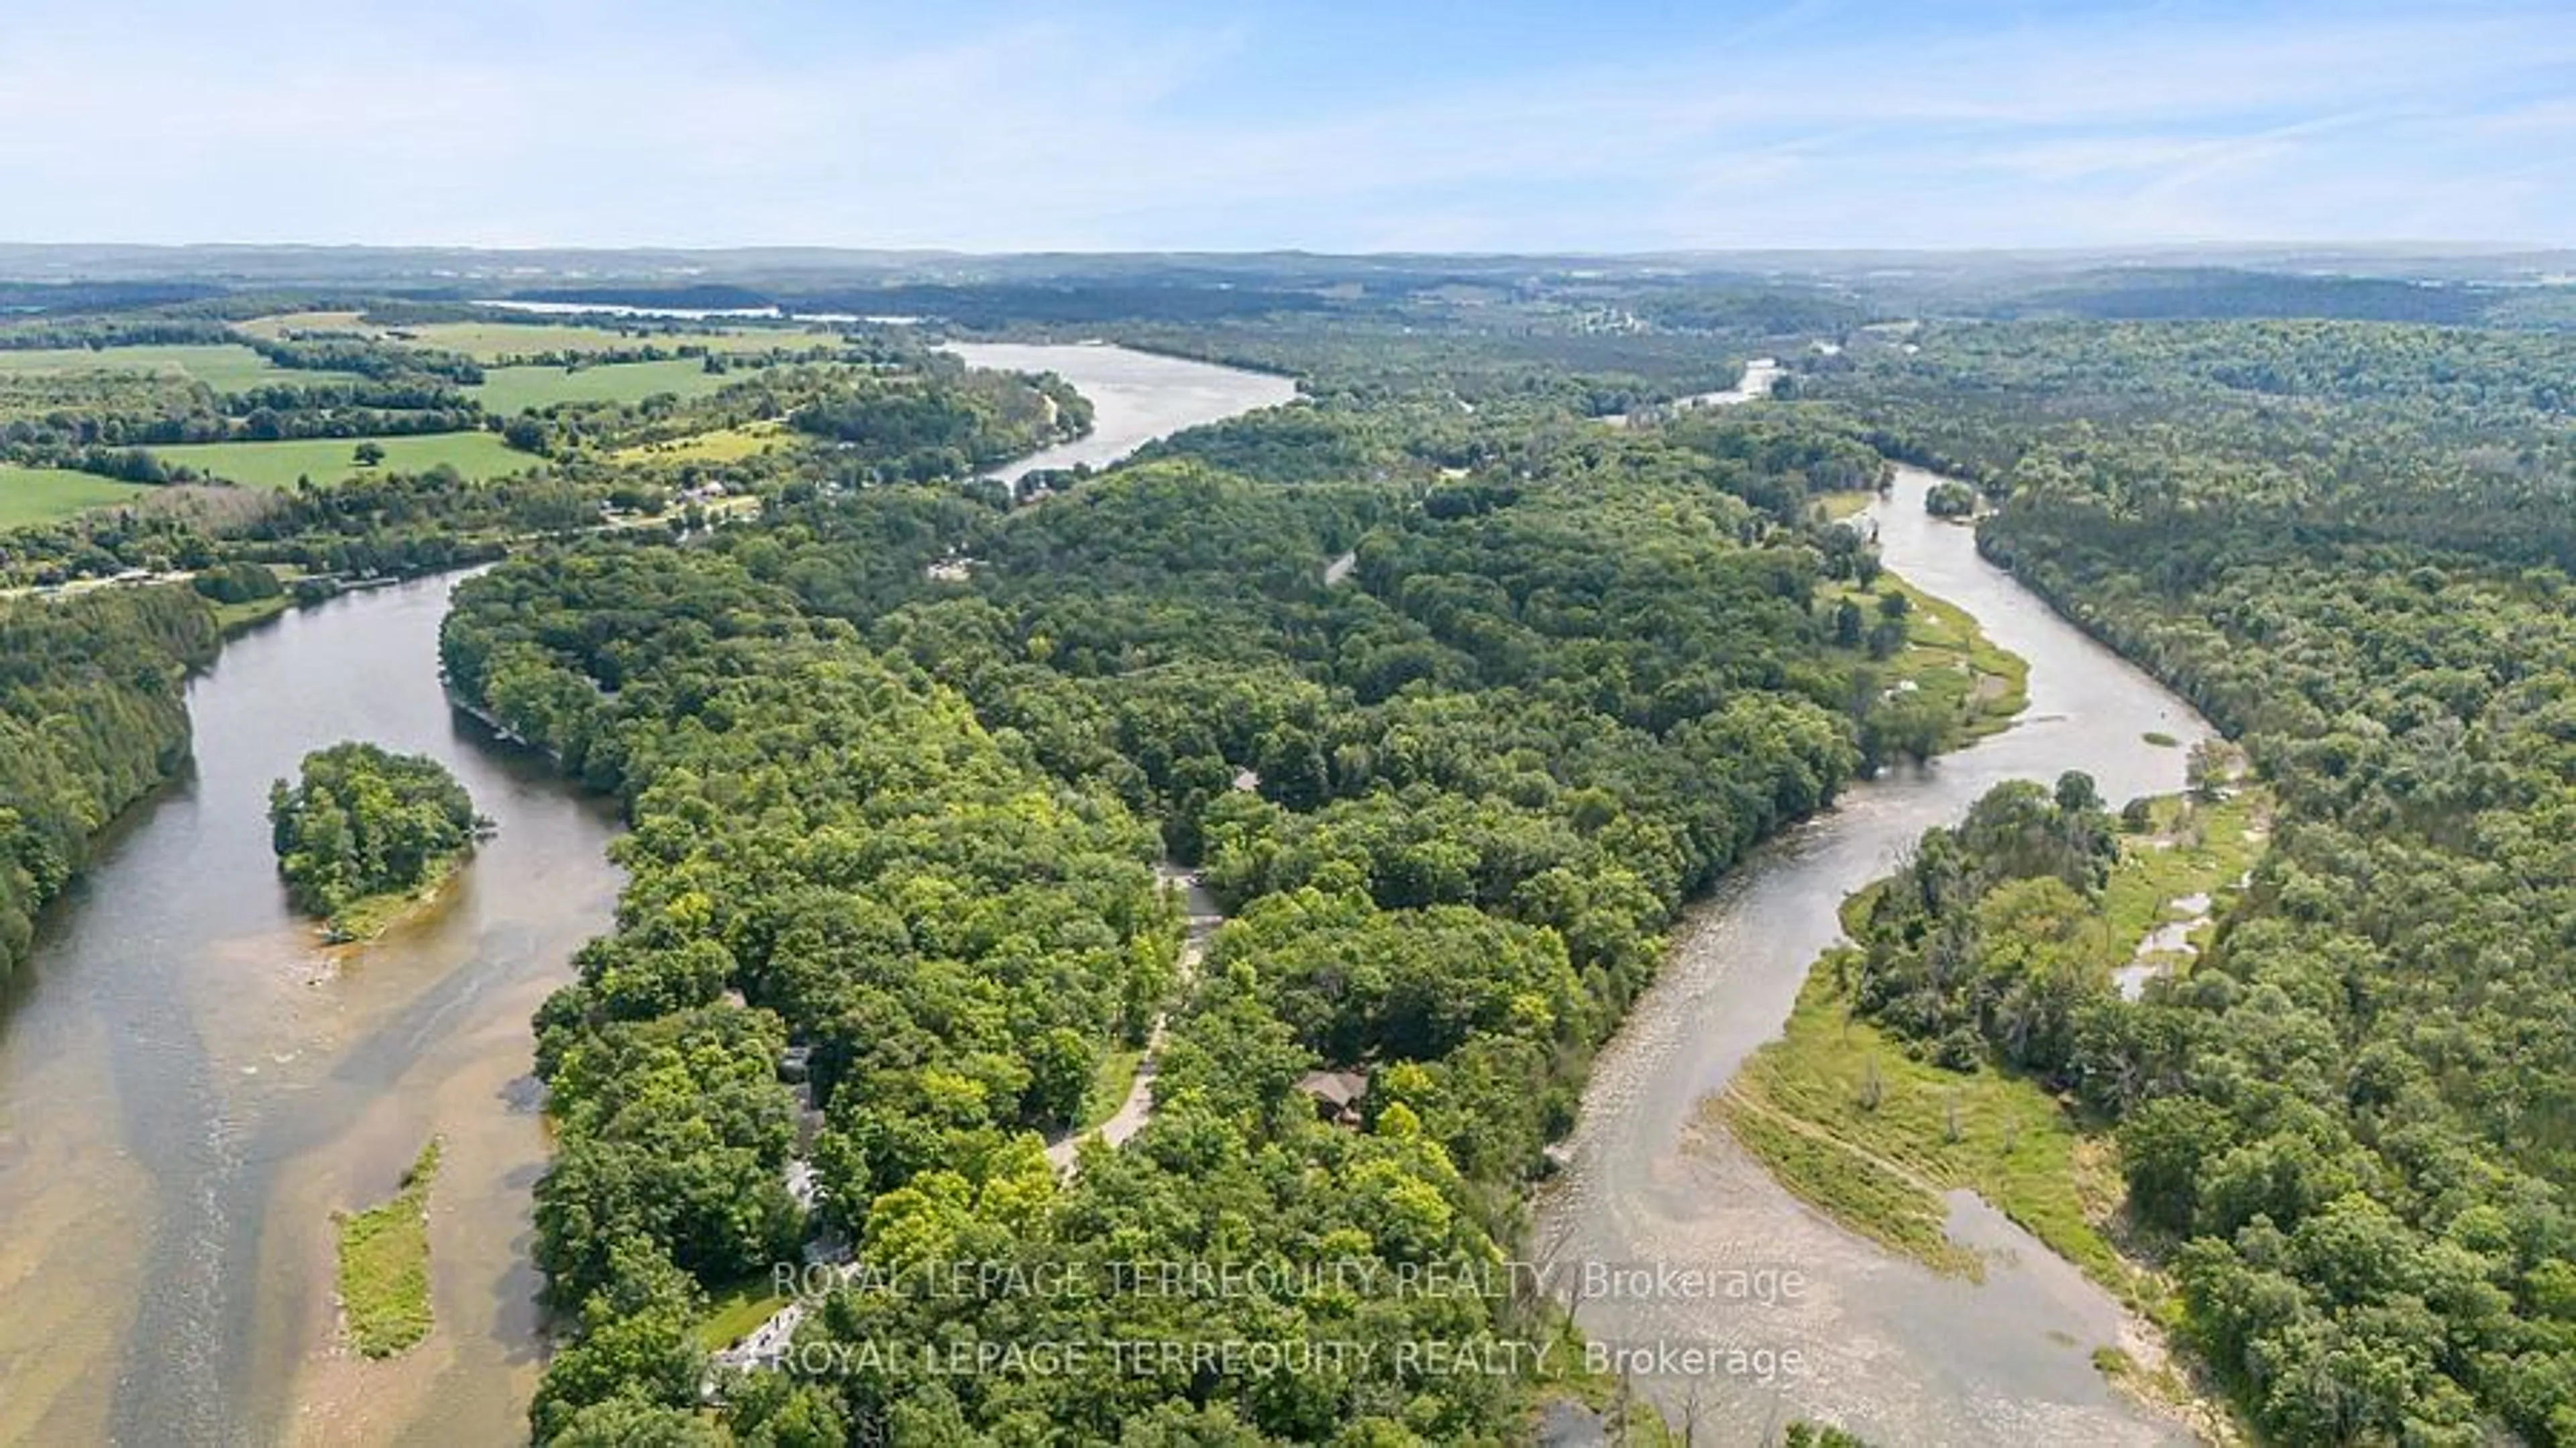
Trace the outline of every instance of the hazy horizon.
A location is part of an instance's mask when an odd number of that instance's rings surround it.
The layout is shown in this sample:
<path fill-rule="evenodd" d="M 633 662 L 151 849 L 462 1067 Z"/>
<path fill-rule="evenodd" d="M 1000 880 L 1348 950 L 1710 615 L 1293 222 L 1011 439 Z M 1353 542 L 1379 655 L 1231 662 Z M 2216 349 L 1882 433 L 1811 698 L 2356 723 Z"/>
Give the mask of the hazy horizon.
<path fill-rule="evenodd" d="M 1866 257 L 2088 259 L 2206 255 L 2225 258 L 2291 254 L 2492 257 L 2576 253 L 2576 244 L 2465 236 L 2364 239 L 2312 237 L 2177 240 L 2025 246 L 1975 244 L 1876 247 L 1855 245 L 1686 247 L 1652 249 L 1528 248 L 1389 249 L 1344 251 L 1288 245 L 1219 247 L 988 248 L 932 245 L 904 246 L 748 241 L 685 246 L 644 241 L 549 242 L 491 244 L 412 241 L 336 241 L 303 239 L 247 240 L 219 236 L 150 241 L 111 237 L 36 240 L 0 234 L 0 253 L 27 251 L 450 253 L 474 255 L 668 255 L 722 256 L 809 255 L 983 260 L 1067 258 L 1080 260 L 1301 258 L 1322 261 L 1428 258 L 1469 260 L 1674 261 L 1777 257 L 1848 258 Z"/>

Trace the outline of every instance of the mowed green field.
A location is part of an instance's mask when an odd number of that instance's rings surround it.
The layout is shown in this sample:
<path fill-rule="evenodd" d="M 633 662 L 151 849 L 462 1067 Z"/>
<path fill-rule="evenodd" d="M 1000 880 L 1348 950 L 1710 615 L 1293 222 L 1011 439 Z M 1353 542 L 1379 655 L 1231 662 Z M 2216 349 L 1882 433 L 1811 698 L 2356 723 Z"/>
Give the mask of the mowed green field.
<path fill-rule="evenodd" d="M 505 416 L 568 402 L 604 402 L 633 403 L 664 392 L 686 398 L 706 395 L 739 378 L 743 373 L 710 374 L 699 359 L 682 359 L 673 361 L 601 365 L 570 370 L 553 366 L 522 366 L 487 369 L 485 383 L 469 390 L 488 411 Z"/>
<path fill-rule="evenodd" d="M 156 447 L 149 450 L 167 464 L 188 466 L 244 486 L 291 490 L 303 476 L 322 486 L 365 472 L 354 461 L 354 450 L 361 441 L 372 441 L 385 450 L 386 457 L 375 471 L 416 473 L 445 463 L 470 480 L 503 476 L 542 466 L 542 459 L 509 449 L 495 433 L 475 431 L 411 436 L 210 443 Z"/>
<path fill-rule="evenodd" d="M 124 483 L 81 472 L 0 464 L 0 530 L 56 521 L 87 509 L 131 501 L 138 495 L 151 491 L 148 486 Z"/>
<path fill-rule="evenodd" d="M 156 345 L 93 349 L 0 350 L 0 374 L 47 375 L 106 372 L 181 375 L 196 379 L 219 391 L 230 392 L 273 383 L 324 383 L 356 380 L 351 373 L 281 369 L 247 346 L 220 344 Z"/>
<path fill-rule="evenodd" d="M 655 332 L 639 336 L 604 327 L 526 322 L 435 322 L 390 330 L 385 335 L 394 340 L 461 353 L 482 361 L 548 352 L 597 353 L 651 345 L 668 351 L 695 345 L 717 352 L 756 352 L 779 347 L 802 348 L 837 343 L 833 333 L 789 328 Z"/>

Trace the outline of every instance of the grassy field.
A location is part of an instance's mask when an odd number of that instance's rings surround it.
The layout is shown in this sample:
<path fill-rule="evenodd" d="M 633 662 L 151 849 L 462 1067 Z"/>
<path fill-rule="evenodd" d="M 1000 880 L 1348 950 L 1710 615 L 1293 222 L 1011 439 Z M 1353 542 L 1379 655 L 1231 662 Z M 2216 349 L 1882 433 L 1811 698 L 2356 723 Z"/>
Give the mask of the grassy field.
<path fill-rule="evenodd" d="M 1142 1050 L 1121 1047 L 1105 1053 L 1095 1069 L 1094 1077 L 1086 1092 L 1077 1131 L 1088 1131 L 1105 1124 L 1124 1103 L 1133 1086 L 1144 1055 Z"/>
<path fill-rule="evenodd" d="M 701 433 L 684 438 L 620 449 L 609 455 L 620 463 L 730 463 L 756 456 L 789 440 L 783 423 L 773 420 Z"/>
<path fill-rule="evenodd" d="M 351 373 L 281 369 L 247 346 L 225 344 L 124 346 L 102 350 L 78 349 L 0 350 L 0 375 L 56 375 L 103 372 L 121 372 L 187 376 L 225 392 L 274 383 L 317 383 L 355 380 Z"/>
<path fill-rule="evenodd" d="M 634 334 L 607 327 L 508 321 L 439 322 L 399 329 L 400 340 L 461 353 L 484 361 L 547 352 L 604 352 L 649 345 L 672 351 L 684 346 L 701 346 L 715 352 L 756 352 L 783 346 L 798 347 L 836 344 L 837 334 L 792 328 L 714 329 Z"/>
<path fill-rule="evenodd" d="M 379 330 L 361 321 L 361 312 L 352 311 L 311 311 L 271 315 L 237 323 L 236 331 L 271 340 L 279 339 L 292 331 L 319 332 L 339 332 L 372 336 Z"/>
<path fill-rule="evenodd" d="M 1922 694 L 1946 707 L 1956 722 L 1944 747 L 1954 747 L 2002 730 L 2027 707 L 2027 661 L 1991 642 L 1963 609 L 1914 588 L 1893 574 L 1882 574 L 1873 590 L 1863 590 L 1852 584 L 1828 581 L 1818 589 L 1822 605 L 1829 608 L 1846 599 L 1856 602 L 1869 622 L 1878 620 L 1876 593 L 1893 588 L 1908 597 L 1907 646 L 1879 666 L 1888 684 L 1911 681 Z"/>
<path fill-rule="evenodd" d="M 1827 491 L 1814 496 L 1814 503 L 1823 509 L 1827 521 L 1835 521 L 1858 516 L 1881 496 L 1873 490 L 1855 489 Z"/>
<path fill-rule="evenodd" d="M 526 410 L 570 402 L 637 402 L 655 394 L 668 393 L 685 398 L 706 395 L 739 378 L 740 373 L 710 374 L 697 359 L 604 365 L 570 370 L 552 366 L 521 366 L 488 369 L 485 383 L 470 390 L 487 410 L 507 416 Z"/>
<path fill-rule="evenodd" d="M 372 440 L 386 451 L 378 471 L 421 471 L 444 463 L 470 479 L 485 479 L 543 466 L 542 460 L 509 449 L 495 433 L 476 431 L 367 439 L 303 439 L 267 442 L 230 442 L 166 446 L 150 449 L 166 463 L 186 465 L 241 485 L 288 490 L 303 476 L 322 486 L 364 472 L 353 460 L 357 443 Z"/>
<path fill-rule="evenodd" d="M 2104 1229 L 2117 1213 L 2121 1192 L 2110 1144 L 2037 1082 L 1990 1067 L 1965 1076 L 1912 1058 L 1902 1043 L 1851 1013 L 1846 975 L 1856 956 L 1846 948 L 1830 952 L 1813 967 L 1781 1038 L 1758 1051 L 1710 1108 L 1784 1186 L 1854 1231 L 1944 1271 L 1974 1272 L 1975 1260 L 1946 1237 L 1941 1191 L 1971 1189 L 2097 1281 L 2150 1312 L 2161 1311 L 2162 1290 L 2115 1250 Z M 2223 802 L 2197 805 L 2177 796 L 2154 800 L 2147 830 L 2123 837 L 2121 853 L 2093 916 L 2091 952 L 2107 972 L 2129 960 L 2149 927 L 2182 914 L 2172 902 L 2199 893 L 2224 901 L 2260 852 L 2269 799 L 2252 790 Z M 1855 922 L 1875 884 L 1846 902 L 1846 927 Z"/>
<path fill-rule="evenodd" d="M 1940 1190 L 1970 1188 L 2099 1281 L 2127 1293 L 2130 1273 L 2086 1212 L 2078 1150 L 2086 1145 L 2076 1122 L 2038 1085 L 1988 1070 L 1965 1076 L 1914 1060 L 1880 1031 L 1850 1014 L 1834 956 L 1812 972 L 1781 1038 L 1757 1052 L 1713 1107 L 1731 1131 L 1791 1191 L 1859 1233 L 1941 1270 L 1974 1275 L 1977 1259 L 1947 1239 Z"/>
<path fill-rule="evenodd" d="M 694 1333 L 700 1346 L 711 1352 L 731 1346 L 785 1307 L 790 1299 L 774 1292 L 772 1279 L 762 1275 L 711 1293 L 707 1313 L 695 1324 Z"/>
<path fill-rule="evenodd" d="M 291 593 L 274 597 L 250 600 L 239 603 L 216 603 L 213 607 L 218 629 L 224 636 L 229 637 L 288 612 L 296 605 Z"/>
<path fill-rule="evenodd" d="M 347 1338 L 362 1356 L 382 1359 L 400 1354 L 427 1337 L 433 1325 L 428 1276 L 429 1252 L 427 1204 L 439 1161 L 439 1143 L 433 1137 L 404 1176 L 394 1197 L 362 1212 L 338 1214 L 338 1287 Z"/>
<path fill-rule="evenodd" d="M 81 472 L 0 464 L 0 530 L 58 521 L 87 509 L 131 501 L 149 490 L 146 486 L 119 482 Z"/>

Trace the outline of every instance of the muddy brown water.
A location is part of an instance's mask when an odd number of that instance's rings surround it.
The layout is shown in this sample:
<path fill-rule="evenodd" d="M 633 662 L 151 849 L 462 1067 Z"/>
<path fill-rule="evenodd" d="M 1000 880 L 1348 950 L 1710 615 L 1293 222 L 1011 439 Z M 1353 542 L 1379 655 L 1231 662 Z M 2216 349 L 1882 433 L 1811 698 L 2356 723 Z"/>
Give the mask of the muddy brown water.
<path fill-rule="evenodd" d="M 196 737 L 191 771 L 119 824 L 90 871 L 51 913 L 0 1033 L 0 1286 L 0 1441 L 232 1444 L 331 1434 L 307 1417 L 361 1413 L 367 1441 L 506 1442 L 518 1426 L 537 1360 L 536 1276 L 527 1264 L 528 1194 L 545 1145 L 527 1085 L 530 1012 L 568 972 L 571 950 L 608 923 L 620 877 L 604 858 L 614 817 L 449 710 L 436 675 L 436 632 L 455 579 L 443 577 L 350 595 L 234 639 L 187 694 Z M 268 842 L 265 791 L 309 749 L 351 737 L 441 758 L 500 827 L 438 900 L 371 946 L 327 953 L 285 903 Z M 447 1143 L 432 1210 L 436 1336 L 416 1355 L 386 1366 L 334 1361 L 332 1211 L 380 1200 L 433 1132 Z"/>
<path fill-rule="evenodd" d="M 1951 1199 L 1951 1234 L 1990 1259 L 1983 1283 L 1942 1276 L 1842 1230 L 1787 1193 L 1703 1115 L 1702 1105 L 1758 1046 L 1778 1036 L 1811 961 L 1840 935 L 1836 909 L 1848 893 L 1887 873 L 1927 827 L 1954 822 L 1994 783 L 2085 769 L 2111 801 L 2182 788 L 2186 749 L 2148 745 L 2141 735 L 2158 730 L 2190 745 L 2212 731 L 2188 705 L 2076 629 L 1975 551 L 1973 533 L 1923 513 L 1933 474 L 1902 467 L 1892 496 L 1871 509 L 1889 569 L 1975 616 L 1995 642 L 2029 660 L 2029 707 L 2014 726 L 1963 751 L 1852 788 L 1835 808 L 1770 842 L 1686 918 L 1665 969 L 1596 1064 L 1560 1176 L 1542 1193 L 1527 1252 L 1557 1283 L 1576 1289 L 1586 1268 L 1700 1266 L 1719 1288 L 1796 1279 L 1799 1290 L 1711 1294 L 1640 1278 L 1641 1292 L 1576 1298 L 1576 1321 L 1594 1340 L 1630 1351 L 1631 1382 L 1700 1444 L 1754 1444 L 1798 1416 L 1834 1422 L 1885 1444 L 2154 1444 L 2178 1440 L 2180 1431 L 2117 1396 L 2092 1365 L 2093 1350 L 2119 1342 L 2119 1306 L 2023 1231 L 1972 1197 Z M 1713 1347 L 1694 1361 L 1657 1350 Z"/>

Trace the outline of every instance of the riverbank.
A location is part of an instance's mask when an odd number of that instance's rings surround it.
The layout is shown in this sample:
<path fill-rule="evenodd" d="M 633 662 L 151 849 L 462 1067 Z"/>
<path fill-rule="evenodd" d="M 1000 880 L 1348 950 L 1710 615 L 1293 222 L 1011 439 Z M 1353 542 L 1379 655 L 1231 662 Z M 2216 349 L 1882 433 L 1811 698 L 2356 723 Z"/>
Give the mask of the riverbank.
<path fill-rule="evenodd" d="M 1887 1033 L 1860 1011 L 1854 991 L 1861 954 L 1846 944 L 1827 951 L 1811 969 L 1781 1038 L 1759 1049 L 1707 1108 L 1709 1117 L 1790 1192 L 1844 1228 L 1940 1272 L 1981 1277 L 1988 1259 L 1957 1231 L 1962 1206 L 1995 1211 L 2118 1300 L 2125 1310 L 2120 1341 L 2098 1346 L 2093 1360 L 2108 1381 L 2205 1441 L 2240 1442 L 2247 1432 L 2202 1368 L 2169 1339 L 2180 1309 L 2172 1285 L 2130 1222 L 2126 1189 L 2107 1122 L 2045 1084 L 1994 1059 L 1956 1069 L 1927 1061 L 1925 1045 Z M 2051 937 L 2090 965 L 2096 1002 L 2136 995 L 2150 976 L 2183 972 L 2206 945 L 2213 917 L 2244 886 L 2270 826 L 2270 801 L 2260 790 L 2207 799 L 2181 795 L 2142 801 L 2123 822 L 2116 863 L 2081 917 L 2054 922 L 2065 938 Z M 1841 913 L 1846 935 L 1865 940 L 1872 902 L 1891 882 L 1880 879 L 1851 897 Z"/>
<path fill-rule="evenodd" d="M 1940 1270 L 1977 1275 L 1983 1265 L 1945 1234 L 1947 1192 L 1971 1190 L 2129 1305 L 2161 1320 L 2169 1316 L 2169 1294 L 2148 1263 L 2123 1250 L 2125 1194 L 2104 1125 L 2037 1081 L 1991 1062 L 1962 1072 L 1936 1066 L 1856 1013 L 1851 986 L 1858 956 L 1839 944 L 1813 963 L 1780 1038 L 1758 1049 L 1710 1105 L 1710 1110 L 1788 1189 L 1850 1229 Z M 2213 901 L 2234 894 L 2258 853 L 2268 805 L 2256 794 L 2203 804 L 2180 795 L 2158 799 L 2120 840 L 2120 859 L 2076 931 L 2103 995 L 2154 948 L 2173 916 L 2208 931 Z M 1840 912 L 1845 935 L 1857 938 L 1881 879 L 1852 895 Z"/>
<path fill-rule="evenodd" d="M 360 947 L 377 940 L 396 927 L 419 920 L 448 897 L 449 889 L 470 856 L 470 850 L 447 855 L 433 864 L 427 877 L 412 888 L 364 896 L 333 911 L 318 927 L 323 945 L 335 947 Z M 334 958 L 344 960 L 350 957 L 343 952 Z"/>
<path fill-rule="evenodd" d="M 1800 1417 L 1838 1423 L 1873 1441 L 2168 1443 L 2185 1437 L 2173 1421 L 2141 1408 L 2104 1380 L 2094 1353 L 2125 1343 L 2123 1305 L 1998 1213 L 1951 1213 L 1944 1234 L 1985 1260 L 1982 1278 L 1940 1272 L 1848 1231 L 1789 1192 L 1726 1129 L 1709 1100 L 1792 1021 L 1813 962 L 1841 936 L 1837 909 L 1930 826 L 1953 822 L 1995 782 L 2087 769 L 2113 802 L 2181 788 L 2186 749 L 2148 745 L 2143 732 L 2166 733 L 2185 746 L 2211 734 L 2204 720 L 1977 555 L 1973 534 L 1924 515 L 1930 474 L 1899 466 L 1891 492 L 1868 509 L 1889 572 L 1974 620 L 1993 646 L 2027 660 L 2027 707 L 2009 727 L 1920 767 L 1899 766 L 1848 790 L 1836 807 L 1761 848 L 1677 929 L 1671 959 L 1595 1064 L 1574 1133 L 1559 1148 L 1565 1167 L 1537 1200 L 1529 1255 L 1556 1262 L 1659 1263 L 1798 1272 L 1803 1290 L 1794 1301 L 1760 1304 L 1561 1295 L 1577 1326 L 1594 1342 L 1635 1345 L 1718 1341 L 1763 1347 L 1798 1366 L 1764 1376 L 1638 1377 L 1630 1386 L 1674 1421 L 1695 1420 L 1702 1441 L 1760 1443 L 1763 1424 Z"/>

